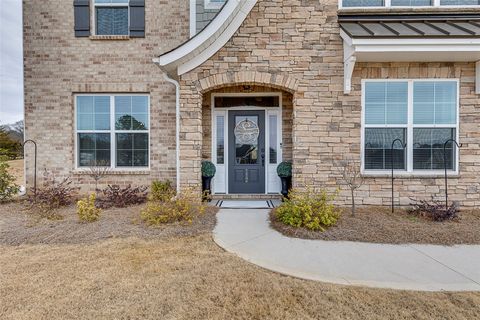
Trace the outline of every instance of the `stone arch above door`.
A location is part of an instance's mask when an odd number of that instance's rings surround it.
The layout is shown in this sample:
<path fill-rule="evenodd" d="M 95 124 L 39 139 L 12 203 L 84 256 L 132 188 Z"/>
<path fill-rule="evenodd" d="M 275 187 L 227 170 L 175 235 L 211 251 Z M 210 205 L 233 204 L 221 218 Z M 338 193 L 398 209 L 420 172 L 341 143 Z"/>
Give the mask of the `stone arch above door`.
<path fill-rule="evenodd" d="M 228 72 L 221 74 L 212 75 L 197 81 L 196 84 L 197 90 L 202 94 L 208 91 L 223 87 L 243 85 L 262 85 L 287 91 L 293 94 L 298 90 L 298 80 L 286 74 L 280 73 L 271 73 L 251 71 L 240 71 L 238 72 Z"/>

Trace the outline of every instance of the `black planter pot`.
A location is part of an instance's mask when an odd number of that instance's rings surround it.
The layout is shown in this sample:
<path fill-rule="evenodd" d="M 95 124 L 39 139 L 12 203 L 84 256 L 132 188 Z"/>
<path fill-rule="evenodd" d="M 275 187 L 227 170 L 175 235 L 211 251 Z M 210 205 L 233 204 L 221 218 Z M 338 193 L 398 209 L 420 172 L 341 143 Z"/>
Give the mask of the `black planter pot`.
<path fill-rule="evenodd" d="M 292 177 L 280 177 L 281 181 L 281 185 L 282 187 L 281 193 L 283 196 L 283 197 L 288 199 L 288 195 L 289 191 L 291 188 L 292 181 Z"/>
<path fill-rule="evenodd" d="M 202 175 L 202 197 L 203 201 L 207 201 L 210 202 L 211 200 L 211 185 L 212 177 L 203 177 Z"/>

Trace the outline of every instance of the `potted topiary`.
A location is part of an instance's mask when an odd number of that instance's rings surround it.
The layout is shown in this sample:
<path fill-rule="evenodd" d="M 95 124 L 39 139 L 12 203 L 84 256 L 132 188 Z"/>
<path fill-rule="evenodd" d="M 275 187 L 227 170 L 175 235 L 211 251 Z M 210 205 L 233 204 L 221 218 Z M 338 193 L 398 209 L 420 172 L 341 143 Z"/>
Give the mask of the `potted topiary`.
<path fill-rule="evenodd" d="M 202 175 L 202 185 L 203 199 L 205 200 L 209 200 L 211 192 L 211 181 L 214 176 L 216 172 L 216 168 L 214 164 L 210 161 L 202 161 L 202 165 L 201 169 Z"/>
<path fill-rule="evenodd" d="M 292 163 L 290 162 L 282 162 L 278 165 L 277 169 L 277 173 L 281 180 L 282 188 L 281 194 L 285 197 L 288 197 L 288 194 L 291 187 L 292 179 Z"/>

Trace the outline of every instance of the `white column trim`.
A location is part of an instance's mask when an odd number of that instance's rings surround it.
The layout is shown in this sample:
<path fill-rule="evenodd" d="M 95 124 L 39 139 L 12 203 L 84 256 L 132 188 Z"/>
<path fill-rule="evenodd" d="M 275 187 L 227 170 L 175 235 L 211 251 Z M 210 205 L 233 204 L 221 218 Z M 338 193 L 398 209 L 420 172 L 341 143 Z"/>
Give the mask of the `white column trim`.
<path fill-rule="evenodd" d="M 352 77 L 354 69 L 357 59 L 355 55 L 355 48 L 350 37 L 341 29 L 341 36 L 343 40 L 344 54 L 344 94 L 350 94 L 352 89 Z"/>
<path fill-rule="evenodd" d="M 190 0 L 190 38 L 192 38 L 196 33 L 196 27 L 197 23 L 196 18 L 196 0 Z"/>

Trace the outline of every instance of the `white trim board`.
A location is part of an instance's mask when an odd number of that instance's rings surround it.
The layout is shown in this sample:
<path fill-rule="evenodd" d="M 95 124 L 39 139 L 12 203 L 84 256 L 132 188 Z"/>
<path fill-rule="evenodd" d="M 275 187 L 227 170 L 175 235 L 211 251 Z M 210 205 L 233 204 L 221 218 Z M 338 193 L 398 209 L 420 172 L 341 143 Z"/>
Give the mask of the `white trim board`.
<path fill-rule="evenodd" d="M 407 5 L 392 5 L 392 0 L 384 0 L 384 4 L 381 6 L 360 6 L 362 5 L 356 6 L 343 6 L 344 0 L 338 0 L 338 8 L 341 9 L 354 9 L 352 10 L 367 9 L 367 10 L 374 9 L 395 8 L 399 9 L 406 8 L 416 10 L 414 9 L 437 8 L 446 8 L 444 9 L 453 8 L 473 8 L 480 7 L 479 5 L 442 5 L 440 0 L 432 0 L 430 5 L 415 6 Z"/>
<path fill-rule="evenodd" d="M 450 39 L 446 38 L 404 39 L 393 38 L 387 39 L 351 38 L 341 29 L 340 34 L 343 40 L 344 46 L 344 93 L 348 94 L 352 91 L 351 82 L 353 72 L 356 62 L 475 62 L 480 61 L 480 39 L 476 38 L 454 38 Z M 480 66 L 477 70 L 476 77 L 477 84 L 480 82 Z M 477 85 L 477 94 L 480 94 L 480 85 Z"/>
<path fill-rule="evenodd" d="M 190 22 L 189 21 L 190 27 L 190 38 L 194 37 L 196 33 L 196 27 L 197 23 L 196 14 L 196 0 L 190 0 Z"/>
<path fill-rule="evenodd" d="M 217 175 L 212 179 L 213 190 L 213 194 L 229 194 L 228 185 L 229 187 L 228 164 L 229 159 L 228 152 L 229 148 L 228 133 L 229 120 L 228 111 L 251 110 L 265 110 L 265 194 L 279 194 L 281 189 L 280 180 L 277 181 L 277 185 L 273 185 L 272 174 L 276 176 L 276 168 L 279 163 L 283 161 L 283 104 L 281 92 L 262 92 L 260 93 L 212 93 L 211 98 L 211 128 L 212 132 L 211 145 L 211 160 L 217 168 Z M 215 108 L 215 97 L 279 97 L 279 107 L 257 107 L 251 106 L 247 107 Z M 277 115 L 277 162 L 274 164 L 270 164 L 270 153 L 268 152 L 270 144 L 269 129 L 269 122 L 268 120 L 270 115 Z M 216 120 L 217 116 L 224 116 L 224 164 L 217 164 L 217 133 Z M 223 177 L 219 176 L 223 173 Z"/>

